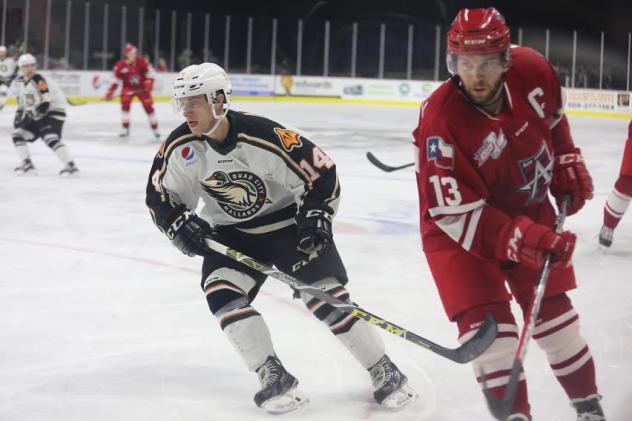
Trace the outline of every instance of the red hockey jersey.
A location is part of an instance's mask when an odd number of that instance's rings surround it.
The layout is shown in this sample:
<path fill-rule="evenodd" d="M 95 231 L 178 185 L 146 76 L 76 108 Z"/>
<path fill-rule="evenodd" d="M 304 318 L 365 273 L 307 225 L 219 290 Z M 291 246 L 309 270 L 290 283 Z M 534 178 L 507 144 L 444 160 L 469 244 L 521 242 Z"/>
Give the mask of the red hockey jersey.
<path fill-rule="evenodd" d="M 624 154 L 622 159 L 620 171 L 620 175 L 625 176 L 632 176 L 632 121 L 630 121 L 628 128 L 628 138 L 625 145 L 624 150 Z"/>
<path fill-rule="evenodd" d="M 494 251 L 499 231 L 503 225 L 519 214 L 524 214 L 541 223 L 552 225 L 555 213 L 547 194 L 556 155 L 571 152 L 574 148 L 567 119 L 563 112 L 563 101 L 559 79 L 549 62 L 536 51 L 524 47 L 513 47 L 512 61 L 502 88 L 505 102 L 502 112 L 497 115 L 490 115 L 469 101 L 458 86 L 458 79 L 445 81 L 422 106 L 419 124 L 413 133 L 416 150 L 417 178 L 420 201 L 420 223 L 423 246 L 428 251 L 460 247 L 483 259 L 494 259 Z"/>
<path fill-rule="evenodd" d="M 121 59 L 115 64 L 114 73 L 116 80 L 111 88 L 112 92 L 121 82 L 124 90 L 133 91 L 147 90 L 147 86 L 151 86 L 155 77 L 153 68 L 143 57 L 137 57 L 133 63 L 125 59 Z M 150 82 L 145 82 L 149 80 Z"/>

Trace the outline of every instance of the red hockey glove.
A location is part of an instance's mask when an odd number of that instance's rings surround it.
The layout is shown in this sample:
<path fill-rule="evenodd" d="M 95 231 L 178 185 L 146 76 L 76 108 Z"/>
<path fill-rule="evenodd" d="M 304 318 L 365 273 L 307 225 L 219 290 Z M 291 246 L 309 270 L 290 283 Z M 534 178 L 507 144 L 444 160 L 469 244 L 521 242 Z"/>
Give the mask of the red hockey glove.
<path fill-rule="evenodd" d="M 568 215 L 576 214 L 584 205 L 586 200 L 590 200 L 593 196 L 593 182 L 591 177 L 587 170 L 579 148 L 576 148 L 573 152 L 556 156 L 553 171 L 553 178 L 550 187 L 551 192 L 556 199 L 559 208 L 563 197 L 565 193 L 571 194 L 571 201 L 568 207 Z"/>
<path fill-rule="evenodd" d="M 568 231 L 558 234 L 548 227 L 534 222 L 525 216 L 518 216 L 506 225 L 501 231 L 496 251 L 497 258 L 501 260 L 509 260 L 521 263 L 534 269 L 540 269 L 544 261 L 546 253 L 554 253 L 552 267 L 558 269 L 569 266 L 571 257 L 575 246 L 576 235 Z"/>
<path fill-rule="evenodd" d="M 145 79 L 143 82 L 144 89 L 148 92 L 151 92 L 153 88 L 154 84 L 154 79 Z"/>
<path fill-rule="evenodd" d="M 118 84 L 117 82 L 113 82 L 109 87 L 106 92 L 105 96 L 105 100 L 107 101 L 111 101 L 113 98 L 114 92 L 118 86 Z"/>

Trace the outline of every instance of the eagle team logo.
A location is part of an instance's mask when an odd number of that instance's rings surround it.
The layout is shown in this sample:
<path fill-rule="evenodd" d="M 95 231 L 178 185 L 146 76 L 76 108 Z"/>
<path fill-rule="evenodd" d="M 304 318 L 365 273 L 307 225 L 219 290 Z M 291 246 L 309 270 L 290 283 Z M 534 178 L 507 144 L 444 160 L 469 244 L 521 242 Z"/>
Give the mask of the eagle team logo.
<path fill-rule="evenodd" d="M 552 157 L 544 141 L 541 147 L 537 153 L 519 162 L 518 164 L 525 180 L 525 184 L 520 187 L 517 191 L 525 192 L 529 195 L 527 203 L 528 204 L 541 202 L 546 196 L 548 187 L 552 179 L 553 161 Z"/>
<path fill-rule="evenodd" d="M 228 173 L 223 171 L 217 171 L 200 183 L 205 192 L 216 199 L 221 209 L 233 218 L 240 219 L 246 219 L 251 217 L 257 213 L 267 201 L 267 194 L 266 187 L 262 180 L 254 174 L 246 171 L 236 171 Z"/>
<path fill-rule="evenodd" d="M 288 152 L 295 148 L 299 148 L 303 145 L 299 134 L 291 130 L 287 129 L 282 129 L 277 127 L 274 130 L 277 135 L 281 141 L 283 148 Z"/>

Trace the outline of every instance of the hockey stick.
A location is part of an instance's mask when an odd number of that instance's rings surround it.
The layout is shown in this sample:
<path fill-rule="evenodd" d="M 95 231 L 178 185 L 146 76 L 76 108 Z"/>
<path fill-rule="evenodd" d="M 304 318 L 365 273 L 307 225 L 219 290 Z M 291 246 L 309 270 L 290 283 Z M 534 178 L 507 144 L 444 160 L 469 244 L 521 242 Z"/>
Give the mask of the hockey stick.
<path fill-rule="evenodd" d="M 374 165 L 380 169 L 386 172 L 390 172 L 409 167 L 413 166 L 414 162 L 409 163 L 398 166 L 390 166 L 382 162 L 370 152 L 367 152 L 366 155 L 368 160 Z"/>
<path fill-rule="evenodd" d="M 103 97 L 91 100 L 79 101 L 73 100 L 69 97 L 66 97 L 66 100 L 69 105 L 74 106 L 80 106 L 92 103 L 106 102 L 107 100 Z M 112 98 L 116 98 L 116 95 L 115 97 Z"/>
<path fill-rule="evenodd" d="M 445 348 L 369 312 L 352 303 L 347 303 L 301 281 L 287 274 L 254 259 L 234 249 L 228 247 L 210 238 L 205 238 L 206 245 L 211 249 L 268 276 L 275 278 L 297 290 L 304 292 L 344 312 L 378 327 L 457 363 L 463 364 L 472 360 L 480 355 L 491 346 L 497 335 L 497 324 L 491 315 L 487 315 L 478 332 L 469 340 L 456 349 Z"/>
<path fill-rule="evenodd" d="M 552 257 L 552 253 L 547 253 L 542 266 L 538 282 L 534 290 L 533 298 L 528 311 L 515 353 L 514 360 L 510 373 L 509 381 L 506 387 L 504 398 L 499 399 L 492 395 L 487 386 L 485 372 L 482 373 L 483 381 L 483 391 L 491 413 L 498 421 L 505 421 L 511 413 L 516 395 L 518 385 L 523 368 L 523 363 L 527 348 L 528 343 L 532 336 L 535 326 L 535 322 L 537 318 L 544 295 L 549 276 Z M 570 194 L 564 196 L 555 226 L 555 231 L 560 234 L 567 214 L 567 208 L 570 202 Z"/>

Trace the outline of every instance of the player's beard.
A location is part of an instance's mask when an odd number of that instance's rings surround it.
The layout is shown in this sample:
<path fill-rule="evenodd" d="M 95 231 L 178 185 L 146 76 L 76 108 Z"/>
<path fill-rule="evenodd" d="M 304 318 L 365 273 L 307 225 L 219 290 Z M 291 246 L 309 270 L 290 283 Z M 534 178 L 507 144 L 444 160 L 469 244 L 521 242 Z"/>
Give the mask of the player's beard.
<path fill-rule="evenodd" d="M 482 86 L 475 86 L 471 89 L 467 88 L 464 89 L 467 95 L 471 102 L 478 106 L 483 108 L 488 107 L 494 104 L 501 99 L 502 95 L 501 89 L 504 81 L 504 77 L 500 77 L 493 86 L 489 89 L 489 93 L 485 97 L 481 98 L 474 95 L 473 88 L 480 87 Z"/>

